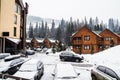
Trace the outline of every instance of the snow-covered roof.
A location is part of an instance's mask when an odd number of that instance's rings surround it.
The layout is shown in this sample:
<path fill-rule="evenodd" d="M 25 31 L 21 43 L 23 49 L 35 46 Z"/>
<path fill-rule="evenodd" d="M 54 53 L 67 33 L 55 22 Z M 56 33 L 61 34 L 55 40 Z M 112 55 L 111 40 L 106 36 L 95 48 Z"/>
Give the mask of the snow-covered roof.
<path fill-rule="evenodd" d="M 31 43 L 31 40 L 26 40 L 27 43 Z"/>
<path fill-rule="evenodd" d="M 5 38 L 17 44 L 19 44 L 19 43 L 21 40 L 20 39 L 10 38 L 6 37 L 8 38 Z"/>
<path fill-rule="evenodd" d="M 92 31 L 93 33 L 100 37 L 102 37 L 98 34 L 102 31 Z"/>
<path fill-rule="evenodd" d="M 38 39 L 36 40 L 40 43 L 42 43 L 44 39 Z"/>
<path fill-rule="evenodd" d="M 50 42 L 54 43 L 56 40 L 50 39 L 49 38 Z"/>

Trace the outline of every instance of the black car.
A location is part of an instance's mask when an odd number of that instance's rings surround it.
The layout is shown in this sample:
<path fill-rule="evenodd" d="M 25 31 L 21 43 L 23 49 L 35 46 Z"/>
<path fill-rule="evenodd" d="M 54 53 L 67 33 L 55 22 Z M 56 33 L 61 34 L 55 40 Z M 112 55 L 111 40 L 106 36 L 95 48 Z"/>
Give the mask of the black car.
<path fill-rule="evenodd" d="M 61 61 L 69 61 L 80 62 L 84 59 L 83 56 L 79 56 L 74 54 L 71 52 L 64 52 L 59 55 Z"/>

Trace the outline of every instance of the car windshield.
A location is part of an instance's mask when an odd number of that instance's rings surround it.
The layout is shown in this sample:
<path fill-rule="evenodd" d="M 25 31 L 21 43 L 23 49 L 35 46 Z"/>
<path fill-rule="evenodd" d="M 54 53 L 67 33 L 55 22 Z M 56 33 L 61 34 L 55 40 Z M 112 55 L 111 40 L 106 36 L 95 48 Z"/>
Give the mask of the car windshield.
<path fill-rule="evenodd" d="M 19 71 L 23 72 L 27 72 L 36 71 L 37 70 L 37 66 L 36 65 L 32 65 L 28 64 L 26 65 L 22 65 Z"/>
<path fill-rule="evenodd" d="M 57 77 L 60 79 L 73 79 L 77 77 L 74 76 L 67 76 L 63 77 Z"/>

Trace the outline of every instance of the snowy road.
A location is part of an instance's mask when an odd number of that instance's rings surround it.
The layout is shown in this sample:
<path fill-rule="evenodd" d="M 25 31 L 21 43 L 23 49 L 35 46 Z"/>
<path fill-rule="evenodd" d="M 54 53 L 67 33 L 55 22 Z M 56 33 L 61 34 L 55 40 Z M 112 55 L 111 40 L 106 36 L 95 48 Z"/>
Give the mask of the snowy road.
<path fill-rule="evenodd" d="M 90 70 L 92 67 L 93 66 L 87 63 L 82 63 L 68 62 L 61 62 L 59 59 L 59 55 L 58 57 L 59 53 L 55 54 L 49 54 L 47 55 L 43 53 L 37 53 L 34 55 L 28 57 L 31 58 L 37 58 L 41 60 L 44 64 L 44 69 L 45 67 L 44 72 L 44 74 L 41 79 L 42 80 L 53 80 L 53 75 L 52 77 L 51 72 L 52 74 L 56 64 L 59 63 L 69 63 L 73 65 L 77 73 L 80 73 L 80 77 L 79 75 L 80 80 L 91 80 Z"/>

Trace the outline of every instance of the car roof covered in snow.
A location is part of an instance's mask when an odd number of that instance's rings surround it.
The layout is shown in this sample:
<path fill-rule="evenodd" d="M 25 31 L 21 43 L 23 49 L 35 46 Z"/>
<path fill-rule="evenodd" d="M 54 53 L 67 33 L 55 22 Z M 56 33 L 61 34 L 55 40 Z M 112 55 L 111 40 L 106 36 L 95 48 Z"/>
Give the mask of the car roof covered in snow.
<path fill-rule="evenodd" d="M 71 64 L 67 64 L 61 63 L 56 65 L 57 77 L 61 78 L 64 77 L 77 77 L 77 75 L 72 65 Z"/>
<path fill-rule="evenodd" d="M 38 59 L 31 59 L 24 63 L 25 64 L 36 64 L 39 63 L 37 62 L 41 60 Z"/>

